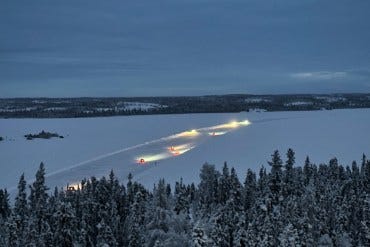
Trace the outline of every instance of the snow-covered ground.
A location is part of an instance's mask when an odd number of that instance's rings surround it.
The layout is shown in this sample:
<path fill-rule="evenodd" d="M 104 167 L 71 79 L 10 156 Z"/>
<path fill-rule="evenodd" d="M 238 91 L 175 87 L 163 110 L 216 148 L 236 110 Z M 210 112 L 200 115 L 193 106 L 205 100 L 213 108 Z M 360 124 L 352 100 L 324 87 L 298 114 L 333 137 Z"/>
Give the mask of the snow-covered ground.
<path fill-rule="evenodd" d="M 288 106 L 302 106 L 313 105 L 313 102 L 301 101 L 298 101 L 294 102 L 286 103 L 283 105 Z"/>
<path fill-rule="evenodd" d="M 256 103 L 267 102 L 271 102 L 271 99 L 263 98 L 248 98 L 244 100 L 246 101 L 244 102 L 251 103 Z"/>
<path fill-rule="evenodd" d="M 161 104 L 151 103 L 133 102 L 125 102 L 123 103 L 124 107 L 119 109 L 126 110 L 138 110 L 147 111 L 152 109 L 161 108 L 165 108 L 168 106 L 159 105 Z"/>
<path fill-rule="evenodd" d="M 120 111 L 134 111 L 132 110 L 147 111 L 163 108 L 167 108 L 168 106 L 155 103 L 133 102 L 122 102 L 118 102 L 117 106 L 98 107 L 92 108 L 89 110 L 83 110 L 84 113 L 91 113 L 95 111 L 99 112 Z M 27 112 L 36 110 L 47 111 L 45 112 L 52 111 L 63 111 L 67 110 L 72 107 L 72 108 L 75 106 L 63 107 L 50 107 L 44 108 L 44 106 L 39 106 L 25 107 L 14 105 L 16 106 L 6 106 L 2 108 L 0 106 L 0 112 L 22 112 L 26 111 Z M 69 104 L 72 102 L 66 101 L 53 101 L 52 104 Z M 38 100 L 33 100 L 32 103 L 39 104 L 43 104 L 47 103 L 46 101 Z"/>
<path fill-rule="evenodd" d="M 48 173 L 47 182 L 51 186 L 64 186 L 91 175 L 101 176 L 113 169 L 123 181 L 129 172 L 134 173 L 134 178 L 150 188 L 162 176 L 169 182 L 173 182 L 181 177 L 187 182 L 198 181 L 200 167 L 205 161 L 214 164 L 220 168 L 225 160 L 236 168 L 242 180 L 247 169 L 251 168 L 257 171 L 261 165 L 267 166 L 267 161 L 274 150 L 278 149 L 284 154 L 289 147 L 295 150 L 297 163 L 301 164 L 308 153 L 314 163 L 326 162 L 335 155 L 342 164 L 350 164 L 353 159 L 360 160 L 362 153 L 370 154 L 370 108 L 359 110 L 342 110 L 307 112 L 256 112 L 233 114 L 202 114 L 135 116 L 100 118 L 70 119 L 0 119 L 0 136 L 6 137 L 0 144 L 0 188 L 6 187 L 10 190 L 16 186 L 19 177 L 23 171 L 27 179 L 32 180 L 40 162 L 44 161 Z M 22 136 L 29 133 L 38 133 L 42 130 L 56 132 L 66 138 L 49 140 L 37 139 L 29 141 Z M 247 126 L 243 124 L 234 128 L 227 128 L 211 129 L 216 126 L 234 121 L 243 121 L 247 119 L 253 124 Z M 136 164 L 143 156 L 146 164 Z M 198 133 L 194 136 L 188 131 L 194 129 Z M 181 150 L 180 155 L 170 155 L 177 151 Z"/>

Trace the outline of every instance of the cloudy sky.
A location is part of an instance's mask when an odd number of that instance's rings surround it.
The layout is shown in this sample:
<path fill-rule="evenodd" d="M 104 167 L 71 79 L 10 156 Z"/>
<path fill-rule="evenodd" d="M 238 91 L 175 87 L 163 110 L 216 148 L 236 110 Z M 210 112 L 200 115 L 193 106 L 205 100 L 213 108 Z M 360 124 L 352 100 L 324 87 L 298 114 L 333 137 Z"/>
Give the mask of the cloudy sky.
<path fill-rule="evenodd" d="M 201 95 L 207 94 L 248 93 L 260 94 L 295 93 L 370 92 L 370 0 L 364 0 L 106 0 L 0 0 L 0 97 L 46 96 L 51 97 L 102 96 Z"/>

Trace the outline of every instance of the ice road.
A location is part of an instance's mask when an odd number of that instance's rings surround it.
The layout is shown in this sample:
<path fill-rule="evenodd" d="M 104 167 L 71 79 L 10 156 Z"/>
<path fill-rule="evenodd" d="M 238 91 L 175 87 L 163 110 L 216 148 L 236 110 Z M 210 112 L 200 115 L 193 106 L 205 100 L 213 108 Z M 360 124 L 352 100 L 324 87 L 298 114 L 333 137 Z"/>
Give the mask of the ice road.
<path fill-rule="evenodd" d="M 69 187 L 77 188 L 82 179 L 94 176 L 98 178 L 103 176 L 107 176 L 112 169 L 116 176 L 122 178 L 127 177 L 129 173 L 135 175 L 149 169 L 153 166 L 160 165 L 161 160 L 170 159 L 175 159 L 185 153 L 190 151 L 207 142 L 211 141 L 218 136 L 227 134 L 240 128 L 245 127 L 252 123 L 248 120 L 236 121 L 223 124 L 184 131 L 176 134 L 154 140 L 105 154 L 79 163 L 73 166 L 50 173 L 46 174 L 47 183 L 50 188 L 59 187 L 65 188 Z"/>

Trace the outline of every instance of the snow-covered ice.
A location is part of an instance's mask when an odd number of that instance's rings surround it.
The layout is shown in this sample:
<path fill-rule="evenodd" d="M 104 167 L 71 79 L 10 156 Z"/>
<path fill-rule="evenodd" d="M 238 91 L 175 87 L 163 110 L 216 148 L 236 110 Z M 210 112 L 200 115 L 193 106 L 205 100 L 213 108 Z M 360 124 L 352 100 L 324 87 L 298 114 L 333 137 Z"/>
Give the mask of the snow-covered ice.
<path fill-rule="evenodd" d="M 47 182 L 50 187 L 57 185 L 61 187 L 92 175 L 100 176 L 106 174 L 112 169 L 123 181 L 129 172 L 134 173 L 134 178 L 145 185 L 150 187 L 162 177 L 172 183 L 182 177 L 185 182 L 197 182 L 199 178 L 199 169 L 204 162 L 212 163 L 220 168 L 225 160 L 237 169 L 242 180 L 247 169 L 251 168 L 257 171 L 261 165 L 267 166 L 267 160 L 275 149 L 279 149 L 283 155 L 289 147 L 295 150 L 297 163 L 301 165 L 307 154 L 314 163 L 326 162 L 335 155 L 342 164 L 350 164 L 353 159 L 360 160 L 362 153 L 370 154 L 370 109 L 303 112 L 260 112 L 225 114 L 201 114 L 134 116 L 75 119 L 0 119 L 0 136 L 6 137 L 5 141 L 0 142 L 0 187 L 11 189 L 16 186 L 19 177 L 23 171 L 27 179 L 32 180 L 41 160 L 45 163 L 47 171 Z M 56 132 L 66 138 L 45 140 L 39 139 L 29 141 L 24 138 L 24 134 L 41 132 L 41 130 Z M 205 128 L 235 121 L 244 121 L 246 118 L 253 123 L 248 126 L 243 126 L 231 131 L 203 129 Z M 191 129 L 201 130 L 202 138 L 171 138 L 177 133 L 186 133 Z M 166 153 L 165 159 L 149 162 L 143 165 L 137 163 L 139 158 L 152 156 Z M 181 155 L 168 155 L 170 152 L 167 147 L 187 145 Z"/>

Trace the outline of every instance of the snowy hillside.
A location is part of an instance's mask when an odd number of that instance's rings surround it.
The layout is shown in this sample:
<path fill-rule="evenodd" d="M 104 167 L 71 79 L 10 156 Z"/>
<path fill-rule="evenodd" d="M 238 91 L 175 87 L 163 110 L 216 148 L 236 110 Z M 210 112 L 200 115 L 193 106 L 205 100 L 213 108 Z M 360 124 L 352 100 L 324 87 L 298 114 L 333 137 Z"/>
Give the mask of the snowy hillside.
<path fill-rule="evenodd" d="M 354 159 L 360 160 L 362 153 L 370 154 L 370 109 L 344 110 L 305 112 L 257 112 L 233 114 L 202 114 L 142 116 L 78 119 L 0 119 L 0 136 L 4 136 L 4 141 L 0 142 L 1 168 L 0 187 L 14 188 L 21 173 L 25 172 L 26 179 L 32 180 L 41 160 L 45 163 L 47 172 L 47 183 L 51 186 L 62 186 L 92 175 L 103 176 L 113 169 L 123 181 L 130 172 L 134 172 L 134 178 L 150 188 L 162 176 L 170 183 L 182 176 L 185 182 L 198 181 L 199 169 L 203 163 L 209 162 L 220 168 L 225 160 L 243 176 L 248 168 L 258 169 L 262 165 L 267 166 L 266 159 L 276 148 L 285 153 L 288 148 L 292 148 L 296 153 L 297 165 L 303 163 L 305 157 L 308 153 L 314 163 L 326 162 L 334 156 L 347 165 Z M 165 147 L 188 144 L 181 155 L 169 155 L 159 160 L 137 164 L 142 157 L 166 153 Z M 27 133 L 37 133 L 42 130 L 56 132 L 65 137 L 64 139 L 36 140 L 28 141 L 22 136 Z M 241 121 L 250 120 L 251 125 L 238 127 L 229 131 L 223 131 L 204 129 L 236 121 Z M 184 139 L 178 139 L 174 142 L 165 142 L 172 136 L 179 133 L 187 133 L 193 129 L 201 132 L 203 138 L 189 139 L 184 143 Z"/>

